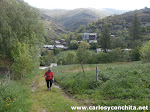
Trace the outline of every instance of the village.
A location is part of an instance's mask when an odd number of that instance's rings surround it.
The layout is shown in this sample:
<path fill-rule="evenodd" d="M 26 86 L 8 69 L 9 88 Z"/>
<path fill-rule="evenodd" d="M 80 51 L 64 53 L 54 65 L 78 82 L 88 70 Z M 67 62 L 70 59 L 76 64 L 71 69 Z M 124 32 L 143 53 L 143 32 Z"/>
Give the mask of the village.
<path fill-rule="evenodd" d="M 53 50 L 55 48 L 59 48 L 63 50 L 68 50 L 69 49 L 69 45 L 73 42 L 74 42 L 71 38 L 70 40 L 72 41 L 68 42 L 64 39 L 59 39 L 61 40 L 54 40 L 53 45 L 45 45 L 42 47 L 48 50 Z M 93 43 L 97 43 L 98 42 L 97 38 L 98 40 L 97 35 L 97 33 L 83 33 L 82 38 L 82 40 L 80 41 L 76 41 L 80 44 L 82 41 L 86 41 L 91 45 Z M 103 51 L 103 49 L 99 47 L 97 48 L 96 49 L 96 53 L 101 52 L 99 51 Z M 132 49 L 125 48 L 127 49 L 122 49 L 122 51 L 129 51 Z M 112 40 L 114 40 L 115 36 L 116 35 L 111 35 Z M 107 50 L 110 51 L 110 49 Z"/>

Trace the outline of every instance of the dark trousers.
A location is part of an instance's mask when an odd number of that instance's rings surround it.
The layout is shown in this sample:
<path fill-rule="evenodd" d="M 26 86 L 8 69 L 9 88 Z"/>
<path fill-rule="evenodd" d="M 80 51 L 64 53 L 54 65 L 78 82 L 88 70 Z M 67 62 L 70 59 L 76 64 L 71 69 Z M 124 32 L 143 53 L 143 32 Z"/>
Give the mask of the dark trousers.
<path fill-rule="evenodd" d="M 53 82 L 53 80 L 51 78 L 50 80 L 46 80 L 47 84 L 47 88 L 51 87 Z M 49 84 L 50 84 L 50 85 L 49 86 Z"/>

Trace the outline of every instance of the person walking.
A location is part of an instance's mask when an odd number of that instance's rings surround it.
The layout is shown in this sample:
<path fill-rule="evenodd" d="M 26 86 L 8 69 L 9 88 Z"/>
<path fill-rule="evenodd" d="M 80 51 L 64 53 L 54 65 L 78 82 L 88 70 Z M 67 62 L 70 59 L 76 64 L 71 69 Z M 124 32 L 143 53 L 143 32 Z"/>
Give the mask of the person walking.
<path fill-rule="evenodd" d="M 54 76 L 53 71 L 52 72 L 50 68 L 45 72 L 44 76 L 46 80 L 47 84 L 48 91 L 50 89 L 51 90 L 52 89 L 52 85 Z"/>

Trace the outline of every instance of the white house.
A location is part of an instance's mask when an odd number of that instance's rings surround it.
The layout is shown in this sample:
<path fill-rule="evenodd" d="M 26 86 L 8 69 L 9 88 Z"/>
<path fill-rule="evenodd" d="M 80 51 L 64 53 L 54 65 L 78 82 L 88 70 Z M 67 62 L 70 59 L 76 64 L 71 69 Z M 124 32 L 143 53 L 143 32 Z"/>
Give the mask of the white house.
<path fill-rule="evenodd" d="M 83 40 L 97 40 L 97 33 L 83 33 L 82 41 Z"/>
<path fill-rule="evenodd" d="M 42 47 L 49 49 L 53 49 L 54 47 L 54 45 L 45 45 Z"/>

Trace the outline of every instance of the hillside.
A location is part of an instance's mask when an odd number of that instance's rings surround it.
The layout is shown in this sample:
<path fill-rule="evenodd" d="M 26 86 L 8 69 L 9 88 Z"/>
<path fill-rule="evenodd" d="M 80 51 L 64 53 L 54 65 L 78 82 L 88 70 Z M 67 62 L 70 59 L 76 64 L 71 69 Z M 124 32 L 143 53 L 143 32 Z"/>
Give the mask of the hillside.
<path fill-rule="evenodd" d="M 44 23 L 47 34 L 47 39 L 46 40 L 48 43 L 50 39 L 52 39 L 60 37 L 64 34 L 65 34 L 68 32 L 64 29 L 66 28 L 64 28 L 50 19 L 53 19 L 51 17 L 46 15 L 47 14 L 41 14 L 41 18 Z"/>
<path fill-rule="evenodd" d="M 96 31 L 97 28 L 100 32 L 102 29 L 105 21 L 106 22 L 107 22 L 111 31 L 112 34 L 116 34 L 118 30 L 122 31 L 124 30 L 128 30 L 130 26 L 134 15 L 137 14 L 138 17 L 141 22 L 142 29 L 144 33 L 150 33 L 149 30 L 150 32 L 150 8 L 146 8 L 144 9 L 132 11 L 127 12 L 121 15 L 118 15 L 110 16 L 100 20 L 98 20 L 89 25 L 88 25 L 86 29 L 89 31 L 91 31 L 91 29 Z"/>
<path fill-rule="evenodd" d="M 82 8 L 80 9 L 69 10 L 59 9 L 55 9 L 51 10 L 45 9 L 40 9 L 41 13 L 44 14 L 45 14 L 50 17 L 49 20 L 58 24 L 61 26 L 63 26 L 66 30 L 73 31 L 74 31 L 79 28 L 80 25 L 87 25 L 87 24 L 96 20 L 101 19 L 107 16 L 115 14 L 120 14 L 124 12 L 125 12 L 127 11 L 123 11 L 121 12 L 117 10 L 103 9 L 92 9 L 90 8 L 86 9 Z"/>

